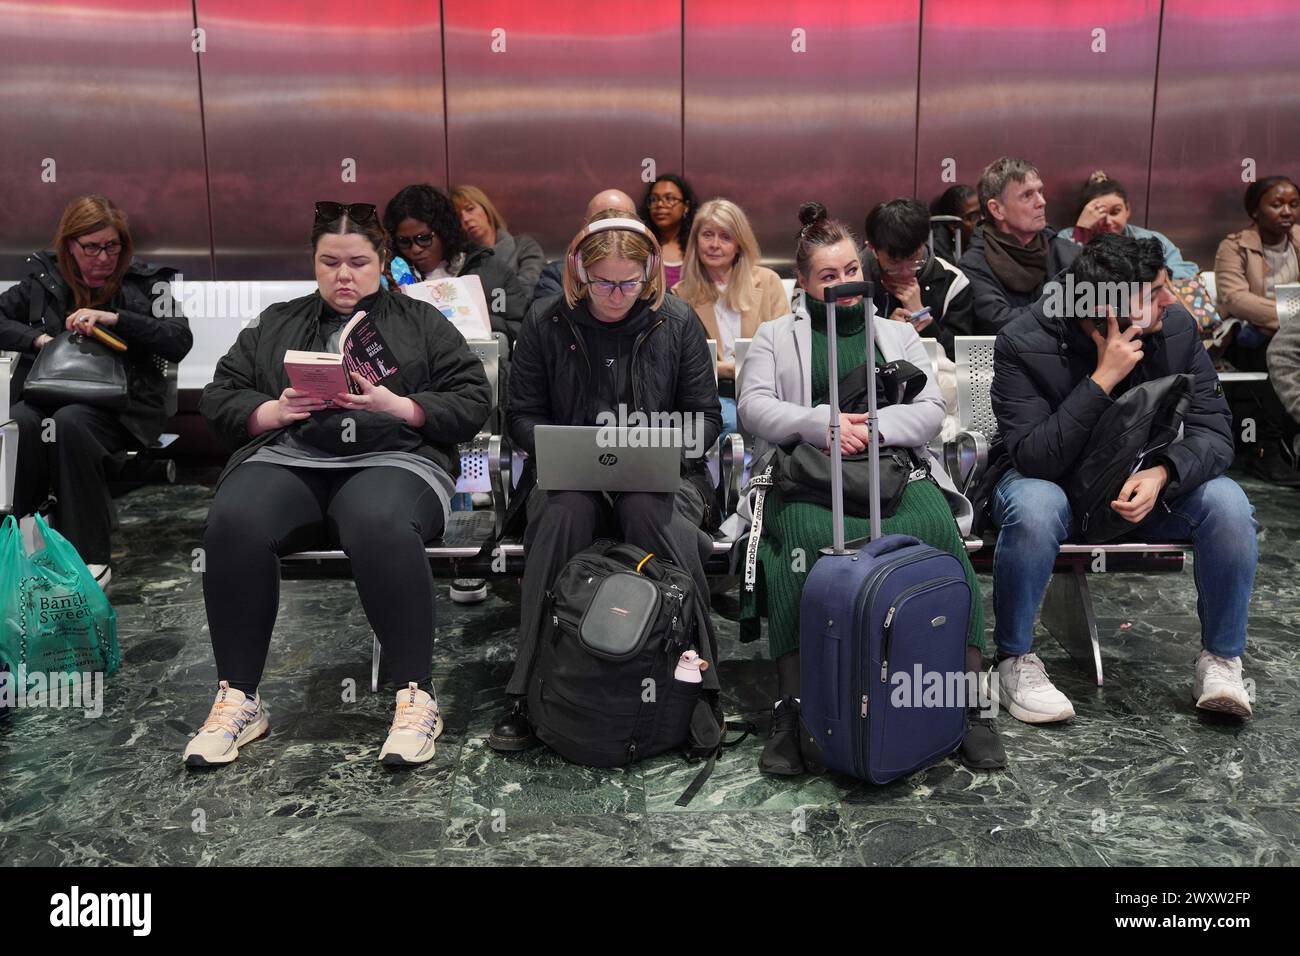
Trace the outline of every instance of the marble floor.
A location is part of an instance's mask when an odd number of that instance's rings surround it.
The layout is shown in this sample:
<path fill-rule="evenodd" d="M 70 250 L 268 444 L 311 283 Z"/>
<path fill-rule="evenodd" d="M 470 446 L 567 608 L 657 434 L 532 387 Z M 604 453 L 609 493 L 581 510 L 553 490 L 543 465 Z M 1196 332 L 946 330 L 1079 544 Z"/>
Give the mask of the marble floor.
<path fill-rule="evenodd" d="M 466 607 L 440 601 L 434 673 L 446 724 L 434 761 L 415 772 L 389 772 L 376 759 L 392 710 L 391 692 L 369 693 L 370 633 L 350 582 L 287 582 L 263 691 L 274 729 L 231 766 L 214 772 L 186 773 L 179 755 L 210 705 L 215 679 L 198 574 L 191 567 L 210 493 L 207 472 L 184 475 L 178 485 L 146 487 L 119 500 L 121 526 L 114 589 L 124 666 L 107 684 L 102 717 L 87 720 L 79 711 L 24 710 L 0 725 L 0 862 L 11 864 L 386 864 L 960 865 L 1293 864 L 1300 862 L 1300 523 L 1298 494 L 1243 481 L 1259 510 L 1262 555 L 1245 672 L 1257 685 L 1257 718 L 1246 724 L 1193 712 L 1188 699 L 1198 631 L 1192 570 L 1175 575 L 1093 577 L 1108 682 L 1101 690 L 1044 634 L 1037 649 L 1079 713 L 1072 725 L 1033 729 L 1003 714 L 998 721 L 1012 763 L 1004 773 L 971 773 L 951 759 L 887 787 L 872 787 L 837 777 L 763 778 L 756 769 L 761 740 L 752 738 L 725 754 L 707 785 L 686 810 L 673 805 L 696 771 L 678 757 L 664 756 L 627 770 L 584 770 L 540 749 L 507 760 L 486 749 L 486 737 L 502 703 L 517 615 L 518 584 L 498 579 L 486 604 Z M 725 600 L 719 608 L 727 712 L 760 715 L 775 695 L 775 674 L 763 643 L 740 644 Z"/>

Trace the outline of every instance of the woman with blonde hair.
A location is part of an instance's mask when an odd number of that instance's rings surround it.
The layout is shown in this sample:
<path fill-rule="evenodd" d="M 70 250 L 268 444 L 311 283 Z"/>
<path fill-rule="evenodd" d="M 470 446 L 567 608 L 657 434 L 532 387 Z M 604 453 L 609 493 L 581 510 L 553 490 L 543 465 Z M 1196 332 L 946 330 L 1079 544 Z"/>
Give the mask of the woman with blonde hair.
<path fill-rule="evenodd" d="M 761 254 L 750 223 L 742 209 L 730 200 L 718 197 L 703 204 L 697 212 L 689 235 L 681 279 L 671 290 L 696 310 L 709 338 L 717 343 L 717 372 L 725 435 L 736 429 L 735 339 L 753 337 L 760 324 L 790 313 L 790 303 L 777 273 L 760 265 Z"/>
<path fill-rule="evenodd" d="M 702 327 L 691 308 L 665 293 L 661 249 L 651 229 L 622 211 L 608 210 L 596 214 L 573 239 L 565 259 L 564 296 L 548 308 L 531 312 L 522 326 L 513 357 L 507 407 L 507 427 L 514 446 L 536 459 L 534 429 L 540 425 L 594 426 L 611 413 L 621 423 L 637 412 L 648 416 L 672 414 L 694 433 L 682 458 L 682 484 L 678 492 L 636 492 L 532 491 L 526 505 L 525 561 L 515 669 L 507 687 L 508 707 L 489 737 L 489 747 L 500 752 L 522 751 L 537 743 L 524 706 L 549 589 L 568 560 L 601 537 L 612 537 L 665 557 L 694 576 L 699 595 L 709 593 L 699 549 L 699 523 L 685 513 L 678 498 L 701 495 L 693 478 L 705 469 L 703 454 L 720 435 L 721 417 L 709 352 Z M 704 672 L 704 690 L 717 691 L 716 669 Z M 713 646 L 709 615 L 703 614 L 706 645 Z"/>
<path fill-rule="evenodd" d="M 465 232 L 471 240 L 487 248 L 493 249 L 497 257 L 506 263 L 515 274 L 524 293 L 526 301 L 530 301 L 546 261 L 541 246 L 529 236 L 510 234 L 505 220 L 485 193 L 474 185 L 461 185 L 453 188 L 450 197 Z"/>
<path fill-rule="evenodd" d="M 29 276 L 0 296 L 0 348 L 21 353 L 12 388 L 19 398 L 9 411 L 21 430 L 13 508 L 21 516 L 49 505 L 54 525 L 71 541 L 102 587 L 110 580 L 111 503 L 104 461 L 125 449 L 145 449 L 156 441 L 166 420 L 167 381 L 159 360 L 175 363 L 187 356 L 193 342 L 186 318 L 171 298 L 169 282 L 175 270 L 137 261 L 126 215 L 109 199 L 95 194 L 74 198 L 63 211 L 51 251 L 28 256 Z M 90 336 L 97 327 L 125 343 L 127 397 L 112 407 L 23 396 L 22 387 L 38 353 L 64 331 Z M 42 441 L 46 418 L 53 420 L 57 441 Z"/>

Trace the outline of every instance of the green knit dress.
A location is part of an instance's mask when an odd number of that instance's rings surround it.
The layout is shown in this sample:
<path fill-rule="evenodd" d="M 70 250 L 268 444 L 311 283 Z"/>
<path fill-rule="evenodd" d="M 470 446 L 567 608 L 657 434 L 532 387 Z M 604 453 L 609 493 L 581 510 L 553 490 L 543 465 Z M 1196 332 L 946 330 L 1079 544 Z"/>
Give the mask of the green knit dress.
<path fill-rule="evenodd" d="M 821 548 L 830 545 L 833 539 L 831 509 L 810 502 L 785 502 L 777 490 L 769 489 L 764 502 L 764 520 L 758 555 L 757 594 L 744 600 L 741 617 L 755 618 L 765 604 L 771 657 L 776 658 L 799 648 L 799 605 L 804 581 Z M 920 480 L 909 483 L 893 516 L 881 520 L 884 534 L 906 534 L 953 554 L 962 563 L 972 594 L 972 610 L 968 632 L 968 645 L 985 649 L 984 620 L 980 588 L 960 533 L 944 494 L 932 481 Z M 865 305 L 837 308 L 837 362 L 839 379 L 866 361 Z M 824 304 L 805 298 L 812 322 L 812 404 L 827 403 L 829 391 L 827 336 Z M 870 536 L 869 519 L 845 516 L 845 539 L 850 540 Z M 881 365 L 879 350 L 875 350 L 876 362 Z"/>

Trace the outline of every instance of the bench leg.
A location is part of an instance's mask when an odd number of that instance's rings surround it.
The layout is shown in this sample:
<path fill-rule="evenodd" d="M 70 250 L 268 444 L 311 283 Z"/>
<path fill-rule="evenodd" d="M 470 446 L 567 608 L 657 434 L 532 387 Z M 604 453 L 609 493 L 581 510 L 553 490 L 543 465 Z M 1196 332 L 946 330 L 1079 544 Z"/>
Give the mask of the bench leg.
<path fill-rule="evenodd" d="M 1103 675 L 1097 626 L 1086 573 L 1082 565 L 1075 564 L 1069 573 L 1053 574 L 1047 590 L 1041 612 L 1041 619 L 1045 627 L 1078 664 L 1086 668 L 1091 663 L 1098 687 L 1103 685 Z"/>
<path fill-rule="evenodd" d="M 371 689 L 372 693 L 377 693 L 379 686 L 379 676 L 381 656 L 381 646 L 376 634 L 372 636 L 372 662 Z"/>

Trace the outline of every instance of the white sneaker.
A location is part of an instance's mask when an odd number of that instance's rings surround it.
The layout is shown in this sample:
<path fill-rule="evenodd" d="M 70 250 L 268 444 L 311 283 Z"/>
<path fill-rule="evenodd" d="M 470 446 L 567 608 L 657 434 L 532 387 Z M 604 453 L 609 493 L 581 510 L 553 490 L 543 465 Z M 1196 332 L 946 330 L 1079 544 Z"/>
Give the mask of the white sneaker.
<path fill-rule="evenodd" d="M 88 568 L 101 590 L 106 591 L 111 581 L 111 567 L 107 564 L 88 564 Z"/>
<path fill-rule="evenodd" d="M 997 666 L 998 680 L 991 682 L 990 695 L 994 705 L 1004 705 L 1013 717 L 1023 722 L 1033 724 L 1059 722 L 1071 719 L 1076 715 L 1072 704 L 1049 680 L 1043 662 L 1035 653 L 1028 653 L 1004 660 Z"/>
<path fill-rule="evenodd" d="M 1243 718 L 1250 718 L 1253 714 L 1253 708 L 1242 678 L 1242 665 L 1240 657 L 1224 658 L 1203 649 L 1195 660 L 1195 676 L 1192 693 L 1197 708 L 1217 712 L 1230 714 Z"/>
<path fill-rule="evenodd" d="M 405 688 L 397 691 L 394 717 L 389 734 L 380 752 L 380 761 L 387 766 L 405 766 L 425 763 L 435 755 L 435 740 L 442 733 L 443 723 L 435 699 L 412 682 Z"/>
<path fill-rule="evenodd" d="M 241 747 L 269 731 L 269 713 L 259 694 L 249 699 L 242 691 L 230 687 L 227 681 L 220 681 L 220 689 L 207 719 L 185 748 L 184 760 L 187 767 L 204 767 L 230 763 L 237 758 Z"/>
<path fill-rule="evenodd" d="M 486 579 L 478 578 L 459 578 L 453 580 L 449 590 L 450 599 L 455 603 L 468 604 L 480 603 L 486 599 L 488 591 L 488 585 Z"/>

